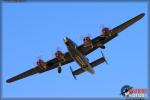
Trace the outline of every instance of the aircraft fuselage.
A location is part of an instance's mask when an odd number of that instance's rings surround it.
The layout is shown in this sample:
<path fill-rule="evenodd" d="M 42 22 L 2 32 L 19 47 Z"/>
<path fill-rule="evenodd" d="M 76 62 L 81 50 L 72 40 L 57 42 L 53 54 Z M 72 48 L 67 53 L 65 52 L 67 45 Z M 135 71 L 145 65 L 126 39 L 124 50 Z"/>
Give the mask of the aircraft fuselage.
<path fill-rule="evenodd" d="M 78 47 L 72 40 L 66 37 L 64 39 L 64 43 L 65 43 L 68 49 L 69 53 L 73 59 L 73 60 L 77 62 L 77 63 L 83 70 L 87 71 L 92 74 L 94 73 L 94 71 L 90 64 L 89 63 L 88 59 L 79 51 L 77 47 Z"/>

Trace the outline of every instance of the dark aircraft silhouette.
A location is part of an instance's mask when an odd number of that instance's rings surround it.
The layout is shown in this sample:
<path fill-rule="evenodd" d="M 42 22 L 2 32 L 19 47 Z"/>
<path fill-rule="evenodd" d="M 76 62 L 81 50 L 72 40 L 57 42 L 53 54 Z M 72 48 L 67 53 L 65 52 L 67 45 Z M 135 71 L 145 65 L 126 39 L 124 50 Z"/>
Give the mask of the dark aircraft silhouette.
<path fill-rule="evenodd" d="M 88 38 L 90 37 L 85 37 L 83 40 L 84 43 L 82 45 L 78 46 L 70 39 L 67 37 L 64 38 L 64 42 L 67 47 L 68 51 L 69 52 L 63 53 L 58 50 L 55 54 L 56 57 L 55 58 L 50 60 L 46 62 L 40 59 L 37 62 L 37 66 L 29 70 L 11 78 L 6 81 L 8 83 L 13 82 L 17 80 L 19 80 L 32 75 L 34 74 L 41 73 L 57 68 L 58 68 L 58 73 L 61 73 L 62 69 L 61 70 L 61 66 L 72 62 L 75 61 L 81 67 L 75 71 L 74 72 L 70 66 L 70 69 L 74 78 L 76 79 L 76 75 L 80 75 L 82 73 L 86 71 L 92 74 L 94 74 L 94 72 L 93 67 L 94 67 L 104 62 L 108 63 L 107 62 L 102 52 L 102 57 L 93 62 L 90 63 L 88 59 L 84 56 L 90 53 L 98 48 L 100 48 L 105 49 L 105 48 L 104 44 L 111 40 L 117 36 L 118 36 L 118 33 L 129 27 L 129 26 L 133 24 L 142 18 L 146 14 L 142 13 L 122 24 L 110 30 L 110 29 L 106 27 L 102 29 L 102 34 L 93 39 Z"/>

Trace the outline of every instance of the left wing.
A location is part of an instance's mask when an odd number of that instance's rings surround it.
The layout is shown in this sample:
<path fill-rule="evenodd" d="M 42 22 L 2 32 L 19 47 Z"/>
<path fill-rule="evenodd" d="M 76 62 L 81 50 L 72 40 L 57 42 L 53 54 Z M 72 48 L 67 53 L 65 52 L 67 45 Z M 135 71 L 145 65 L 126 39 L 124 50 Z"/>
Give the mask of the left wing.
<path fill-rule="evenodd" d="M 119 33 L 127 28 L 138 21 L 142 18 L 143 18 L 145 14 L 143 13 L 140 14 L 129 20 L 123 23 L 116 27 L 109 31 L 111 32 L 109 33 L 111 36 L 104 40 L 103 39 L 102 41 L 100 36 L 95 37 L 97 38 L 92 39 L 92 43 L 95 45 L 99 44 L 103 44 L 103 45 L 117 36 L 118 36 L 118 32 Z M 92 49 L 88 47 L 85 47 L 83 43 L 82 45 L 81 45 L 78 47 L 80 51 L 83 55 L 86 55 L 90 53 L 96 49 L 98 49 L 96 47 L 92 48 Z"/>
<path fill-rule="evenodd" d="M 13 82 L 17 80 L 19 80 L 32 75 L 38 73 L 41 69 L 38 67 L 34 67 L 36 68 L 33 68 L 29 70 L 18 75 L 11 78 L 5 81 L 8 83 Z"/>

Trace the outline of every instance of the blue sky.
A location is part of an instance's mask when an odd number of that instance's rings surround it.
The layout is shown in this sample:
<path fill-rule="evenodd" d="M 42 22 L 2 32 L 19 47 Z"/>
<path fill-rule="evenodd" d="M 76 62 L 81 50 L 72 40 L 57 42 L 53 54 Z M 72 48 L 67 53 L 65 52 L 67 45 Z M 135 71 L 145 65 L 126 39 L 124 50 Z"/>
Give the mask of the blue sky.
<path fill-rule="evenodd" d="M 32 2 L 30 3 L 3 3 L 3 10 L 2 15 L 3 19 L 2 24 L 3 24 L 2 31 L 2 67 L 3 93 L 3 97 L 72 97 L 120 97 L 120 90 L 122 86 L 127 84 L 132 86 L 136 88 L 147 88 L 148 70 L 147 66 L 148 62 L 147 56 L 148 52 L 147 43 L 148 38 L 147 13 L 147 3 L 141 2 L 137 3 L 129 2 L 119 2 L 121 3 L 113 2 L 76 2 L 72 3 L 66 2 L 60 2 L 38 3 Z M 118 37 L 106 44 L 106 49 L 102 50 L 107 58 L 109 64 L 107 66 L 105 63 L 97 66 L 95 69 L 96 74 L 92 75 L 87 73 L 77 76 L 78 80 L 74 80 L 71 74 L 69 67 L 70 65 L 74 70 L 80 67 L 74 62 L 69 64 L 62 67 L 63 72 L 60 74 L 57 73 L 57 69 L 52 70 L 42 74 L 38 74 L 16 82 L 9 84 L 4 82 L 9 78 L 20 73 L 25 71 L 35 66 L 36 62 L 39 57 L 46 61 L 54 57 L 54 54 L 57 49 L 58 48 L 66 53 L 67 49 L 63 42 L 63 37 L 68 36 L 73 40 L 79 45 L 83 43 L 81 37 L 85 36 L 89 33 L 92 33 L 91 39 L 101 34 L 101 26 L 112 28 L 122 23 L 143 12 L 146 13 L 145 17 L 127 29 L 122 32 Z M 96 50 L 87 56 L 91 62 L 101 57 L 100 49 Z"/>

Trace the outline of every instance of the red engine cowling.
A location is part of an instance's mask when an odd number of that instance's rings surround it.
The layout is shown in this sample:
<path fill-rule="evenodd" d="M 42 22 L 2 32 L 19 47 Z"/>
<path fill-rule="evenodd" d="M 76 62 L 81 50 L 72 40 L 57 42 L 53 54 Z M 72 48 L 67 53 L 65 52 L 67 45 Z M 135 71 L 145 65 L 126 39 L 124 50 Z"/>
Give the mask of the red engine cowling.
<path fill-rule="evenodd" d="M 104 36 L 109 36 L 110 29 L 106 27 L 102 29 L 102 32 Z"/>
<path fill-rule="evenodd" d="M 37 66 L 42 69 L 46 69 L 46 63 L 42 60 L 40 58 L 37 62 Z"/>
<path fill-rule="evenodd" d="M 91 42 L 91 41 L 90 37 L 85 37 L 84 36 L 83 41 L 85 44 Z"/>
<path fill-rule="evenodd" d="M 91 40 L 90 37 L 85 37 L 83 38 L 84 46 L 87 47 L 92 47 L 93 49 L 93 45 Z"/>
<path fill-rule="evenodd" d="M 62 52 L 58 50 L 55 54 L 55 57 L 59 58 L 62 54 Z"/>
<path fill-rule="evenodd" d="M 57 58 L 60 58 L 61 60 L 65 60 L 64 55 L 59 49 L 55 54 L 56 59 Z"/>

